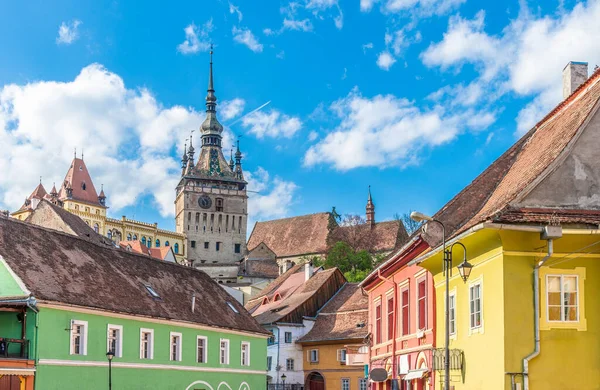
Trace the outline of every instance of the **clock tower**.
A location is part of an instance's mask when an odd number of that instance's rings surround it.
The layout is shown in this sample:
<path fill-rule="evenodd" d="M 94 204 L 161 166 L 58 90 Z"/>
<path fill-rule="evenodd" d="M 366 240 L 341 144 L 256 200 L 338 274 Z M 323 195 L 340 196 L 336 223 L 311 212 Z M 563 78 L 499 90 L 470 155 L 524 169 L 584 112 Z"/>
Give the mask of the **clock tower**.
<path fill-rule="evenodd" d="M 206 118 L 200 127 L 201 145 L 197 161 L 195 161 L 195 151 L 191 137 L 182 157 L 182 175 L 176 189 L 176 231 L 185 235 L 185 251 L 188 261 L 194 266 L 205 270 L 216 279 L 234 281 L 237 276 L 237 267 L 232 267 L 236 262 L 242 259 L 246 252 L 247 210 L 247 183 L 244 179 L 241 163 L 242 156 L 238 140 L 234 163 L 233 156 L 227 163 L 222 150 L 222 138 L 223 126 L 218 122 L 216 110 L 217 101 L 213 84 L 213 68 L 212 57 L 213 53 L 211 48 L 208 89 L 206 100 Z M 231 274 L 235 268 L 235 275 L 224 275 L 223 272 Z M 224 271 L 219 270 L 220 266 Z"/>

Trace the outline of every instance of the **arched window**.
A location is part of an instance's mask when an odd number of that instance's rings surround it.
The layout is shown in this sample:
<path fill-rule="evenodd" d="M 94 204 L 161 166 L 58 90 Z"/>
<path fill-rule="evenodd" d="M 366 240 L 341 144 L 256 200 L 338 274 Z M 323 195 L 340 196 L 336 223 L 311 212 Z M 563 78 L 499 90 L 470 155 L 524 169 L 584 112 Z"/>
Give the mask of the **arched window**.
<path fill-rule="evenodd" d="M 156 247 L 160 247 L 160 240 L 158 239 L 156 239 L 155 244 Z"/>
<path fill-rule="evenodd" d="M 135 241 L 138 240 L 138 237 L 135 233 L 133 236 L 133 240 Z"/>
<path fill-rule="evenodd" d="M 131 241 L 132 240 L 132 236 L 131 233 L 128 233 L 127 237 L 127 241 Z"/>
<path fill-rule="evenodd" d="M 97 233 L 99 233 L 99 227 L 98 223 L 95 223 L 94 226 L 94 231 Z"/>
<path fill-rule="evenodd" d="M 112 239 L 112 232 L 110 229 L 107 233 L 107 237 L 110 239 Z"/>
<path fill-rule="evenodd" d="M 178 254 L 179 250 L 179 246 L 178 243 L 175 243 L 174 246 L 174 253 L 177 254 Z"/>
<path fill-rule="evenodd" d="M 165 241 L 165 244 L 164 244 L 167 248 L 170 244 L 169 241 Z"/>
<path fill-rule="evenodd" d="M 141 240 L 141 243 L 144 245 L 146 245 L 146 238 L 144 235 Z"/>
<path fill-rule="evenodd" d="M 147 247 L 150 248 L 151 248 L 152 242 L 152 238 L 149 237 L 147 241 Z"/>

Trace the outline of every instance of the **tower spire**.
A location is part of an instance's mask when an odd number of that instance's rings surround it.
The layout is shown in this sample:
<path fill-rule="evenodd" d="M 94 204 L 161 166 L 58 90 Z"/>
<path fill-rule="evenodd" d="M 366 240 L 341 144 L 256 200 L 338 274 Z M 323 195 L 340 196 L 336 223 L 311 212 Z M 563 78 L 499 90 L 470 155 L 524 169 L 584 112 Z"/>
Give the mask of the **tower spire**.
<path fill-rule="evenodd" d="M 371 191 L 371 187 L 369 184 L 368 191 L 368 199 L 366 207 L 366 221 L 370 226 L 374 226 L 375 224 L 375 208 L 374 204 L 372 200 Z"/>
<path fill-rule="evenodd" d="M 182 169 L 186 169 L 185 168 L 187 164 L 188 159 L 187 154 L 187 139 L 184 144 L 184 152 L 181 161 L 182 165 Z"/>
<path fill-rule="evenodd" d="M 217 99 L 215 95 L 214 85 L 213 78 L 213 46 L 211 43 L 210 57 L 209 74 L 209 78 L 206 101 L 207 112 L 216 112 L 216 101 Z"/>
<path fill-rule="evenodd" d="M 230 149 L 230 160 L 229 165 L 231 170 L 233 171 L 234 169 L 233 151 L 233 149 L 234 148 Z"/>

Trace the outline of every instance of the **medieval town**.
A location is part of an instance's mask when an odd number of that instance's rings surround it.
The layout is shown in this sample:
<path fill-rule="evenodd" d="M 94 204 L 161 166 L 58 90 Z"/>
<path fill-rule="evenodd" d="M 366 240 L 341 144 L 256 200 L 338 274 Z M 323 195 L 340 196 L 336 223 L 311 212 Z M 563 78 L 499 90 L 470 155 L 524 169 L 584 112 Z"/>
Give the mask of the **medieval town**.
<path fill-rule="evenodd" d="M 233 48 L 212 43 L 211 24 L 186 27 L 186 40 L 176 48 L 179 57 L 197 53 L 192 68 L 178 75 L 195 99 L 190 108 L 157 102 L 158 94 L 148 89 L 128 90 L 121 96 L 142 111 L 148 102 L 159 113 L 145 134 L 115 147 L 117 159 L 148 162 L 173 161 L 164 175 L 148 171 L 124 172 L 97 151 L 113 142 L 104 132 L 110 117 L 130 115 L 95 98 L 77 98 L 114 85 L 126 89 L 120 76 L 96 64 L 86 67 L 73 82 L 16 82 L 0 72 L 0 145 L 28 154 L 0 160 L 8 178 L 0 183 L 0 390 L 103 389 L 260 390 L 499 390 L 600 389 L 600 305 L 594 304 L 600 284 L 600 70 L 592 61 L 600 50 L 593 45 L 569 52 L 581 41 L 569 41 L 564 54 L 539 71 L 552 82 L 547 91 L 561 91 L 555 102 L 541 94 L 534 111 L 525 99 L 511 101 L 495 88 L 512 88 L 491 70 L 503 61 L 493 55 L 478 81 L 494 98 L 486 103 L 498 122 L 505 111 L 531 114 L 530 122 L 491 124 L 472 106 L 450 120 L 441 105 L 457 109 L 470 92 L 462 83 L 456 94 L 446 87 L 450 81 L 435 81 L 439 100 L 427 115 L 440 114 L 441 126 L 431 129 L 425 119 L 405 117 L 423 115 L 417 98 L 401 101 L 386 92 L 385 81 L 374 82 L 330 104 L 342 120 L 329 134 L 322 126 L 296 168 L 293 135 L 301 123 L 267 105 L 231 114 L 233 103 L 216 97 L 238 88 Z M 267 29 L 258 37 L 233 25 L 234 49 L 267 55 L 267 38 L 314 27 L 332 17 L 330 28 L 338 29 L 344 3 L 313 1 L 281 8 L 285 23 L 279 31 Z M 50 140 L 60 135 L 44 131 L 45 118 L 23 107 L 28 91 L 39 86 L 48 90 L 41 95 L 48 120 L 70 127 L 70 113 L 83 107 L 100 121 L 72 144 Z M 479 12 L 472 17 L 459 1 L 445 16 L 449 21 L 443 40 L 471 33 L 500 41 L 512 38 L 486 35 Z M 553 22 L 564 36 L 575 13 L 600 15 L 600 2 L 589 1 L 564 10 L 562 16 L 518 16 L 520 23 Z M 86 22 L 61 23 L 55 45 L 63 50 L 85 40 Z M 352 12 L 386 18 L 392 2 L 359 0 L 345 21 L 352 24 Z M 376 66 L 386 71 L 402 56 L 393 50 L 399 35 L 390 36 L 389 51 L 379 55 Z M 278 123 L 291 132 L 272 150 L 263 143 Z M 299 169 L 311 176 L 296 175 L 287 200 L 270 186 L 283 185 Z M 431 68 L 441 41 L 429 44 L 419 58 Z M 243 6 L 223 3 L 227 17 L 241 23 Z M 131 197 L 127 191 L 153 181 L 168 187 L 159 200 L 150 183 Z M 439 144 L 405 139 L 432 131 L 440 136 Z M 354 131 L 356 125 L 366 151 L 341 139 Z M 171 125 L 181 137 L 150 139 Z M 322 201 L 312 203 L 309 192 L 298 194 L 301 187 L 317 188 Z M 425 12 L 426 1 L 413 1 L 413 16 Z M 193 128 L 172 126 L 184 112 Z M 270 176 L 262 169 L 275 159 L 280 170 Z M 286 83 L 316 88 L 288 73 Z M 394 65 L 397 83 L 410 66 Z M 41 140 L 25 138 L 40 123 Z M 369 143 L 372 137 L 390 137 L 380 146 Z M 301 8 L 309 11 L 303 25 L 297 19 Z M 327 160 L 337 169 L 313 168 Z M 468 145 L 467 136 L 477 140 L 480 150 Z M 485 41 L 471 41 L 464 46 L 481 47 Z M 366 170 L 364 175 L 350 176 L 356 167 Z M 407 176 L 424 167 L 418 180 Z M 319 53 L 317 61 L 328 62 L 327 53 Z M 507 143 L 496 141 L 505 128 Z M 35 150 L 38 143 L 59 146 Z M 443 132 L 465 127 L 447 138 Z M 454 55 L 445 49 L 441 63 Z M 267 109 L 271 119 L 259 121 Z M 152 146 L 164 153 L 150 155 Z"/>

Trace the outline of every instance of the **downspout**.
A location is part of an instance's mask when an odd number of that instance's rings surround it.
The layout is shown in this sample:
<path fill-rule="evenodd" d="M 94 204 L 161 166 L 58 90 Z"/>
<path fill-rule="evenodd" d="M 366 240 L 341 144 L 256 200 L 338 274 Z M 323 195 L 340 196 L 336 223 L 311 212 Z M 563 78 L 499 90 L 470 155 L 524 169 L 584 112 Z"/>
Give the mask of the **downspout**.
<path fill-rule="evenodd" d="M 394 311 L 394 315 L 392 321 L 392 326 L 393 330 L 392 337 L 393 335 L 392 350 L 392 380 L 396 378 L 396 361 L 395 357 L 396 353 L 396 318 L 398 317 L 397 308 L 398 310 L 397 299 L 397 284 L 393 280 L 387 279 L 381 275 L 380 268 L 377 272 L 377 277 L 381 280 L 385 282 L 392 283 L 393 287 L 393 295 L 394 293 L 393 301 L 394 307 L 395 305 Z M 381 307 L 382 307 L 381 313 L 383 314 L 383 298 L 382 303 Z"/>
<path fill-rule="evenodd" d="M 535 344 L 533 352 L 523 359 L 523 376 L 524 390 L 529 390 L 529 361 L 538 356 L 540 352 L 540 326 L 539 322 L 540 310 L 539 287 L 539 269 L 553 254 L 553 238 L 548 238 L 548 250 L 547 255 L 538 262 L 534 267 L 533 278 L 534 276 L 534 332 Z"/>

